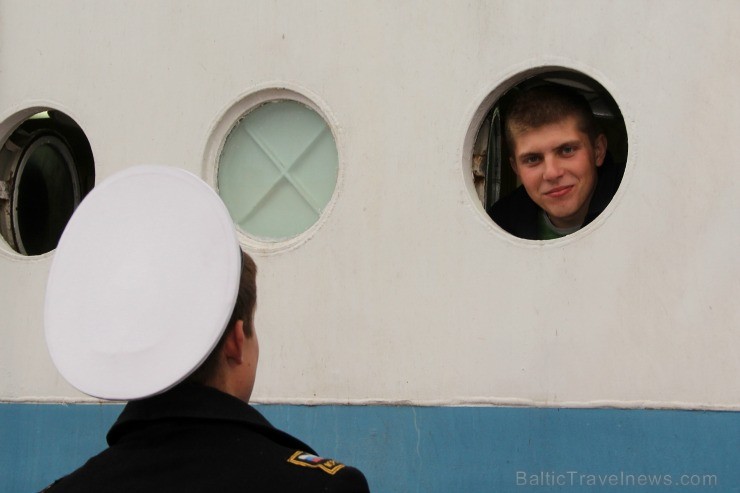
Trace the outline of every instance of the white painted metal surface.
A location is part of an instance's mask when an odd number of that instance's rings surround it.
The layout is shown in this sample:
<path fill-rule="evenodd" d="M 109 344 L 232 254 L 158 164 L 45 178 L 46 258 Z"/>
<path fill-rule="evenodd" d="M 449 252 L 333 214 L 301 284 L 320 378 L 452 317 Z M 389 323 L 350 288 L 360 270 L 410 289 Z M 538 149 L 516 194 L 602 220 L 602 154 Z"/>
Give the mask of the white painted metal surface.
<path fill-rule="evenodd" d="M 452 404 L 608 405 L 740 409 L 740 314 L 736 301 L 740 292 L 740 182 L 739 154 L 740 110 L 736 80 L 740 72 L 740 4 L 733 2 L 480 1 L 466 2 L 208 2 L 86 1 L 38 2 L 0 1 L 0 140 L 37 107 L 60 109 L 76 120 L 91 140 L 98 182 L 118 170 L 149 161 L 190 169 L 215 184 L 213 149 L 218 149 L 234 105 L 269 88 L 287 88 L 313 101 L 332 126 L 340 156 L 340 179 L 330 212 L 301 240 L 284 249 L 245 241 L 260 267 L 257 327 L 263 353 L 254 400 L 266 402 L 402 402 Z M 547 66 L 579 70 L 605 85 L 620 106 L 629 136 L 629 159 L 623 184 L 609 208 L 594 224 L 567 238 L 543 244 L 510 238 L 488 219 L 474 195 L 469 156 L 477 127 L 491 101 L 512 83 Z M 59 378 L 43 345 L 43 291 L 52 253 L 29 259 L 0 243 L 0 400 L 83 399 Z"/>

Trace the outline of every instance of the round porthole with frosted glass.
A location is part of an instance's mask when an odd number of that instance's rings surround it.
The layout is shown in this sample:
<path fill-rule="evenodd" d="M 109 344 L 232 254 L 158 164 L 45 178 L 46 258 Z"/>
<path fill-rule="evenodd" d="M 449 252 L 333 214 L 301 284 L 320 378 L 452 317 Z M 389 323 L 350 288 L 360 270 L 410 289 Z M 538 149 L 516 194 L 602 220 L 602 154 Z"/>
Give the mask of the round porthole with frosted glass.
<path fill-rule="evenodd" d="M 308 230 L 319 220 L 334 194 L 338 173 L 338 151 L 332 132 L 325 120 L 314 110 L 301 102 L 290 100 L 275 100 L 261 104 L 244 115 L 228 133 L 218 159 L 218 190 L 239 230 L 250 237 L 267 242 L 278 242 L 295 237 Z"/>

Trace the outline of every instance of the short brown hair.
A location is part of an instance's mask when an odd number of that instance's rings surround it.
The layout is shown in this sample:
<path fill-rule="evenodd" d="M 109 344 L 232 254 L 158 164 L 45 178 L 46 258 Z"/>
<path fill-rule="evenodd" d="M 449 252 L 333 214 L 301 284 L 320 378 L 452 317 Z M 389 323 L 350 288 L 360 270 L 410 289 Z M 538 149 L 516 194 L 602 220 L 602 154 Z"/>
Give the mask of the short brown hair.
<path fill-rule="evenodd" d="M 248 338 L 253 336 L 253 319 L 257 293 L 256 282 L 257 267 L 253 260 L 246 252 L 242 251 L 240 282 L 236 302 L 229 321 L 218 343 L 203 363 L 187 379 L 199 383 L 204 383 L 212 379 L 216 374 L 218 362 L 218 354 L 223 346 L 227 333 L 239 320 L 243 320 L 243 332 Z"/>
<path fill-rule="evenodd" d="M 505 135 L 507 143 L 510 149 L 514 150 L 514 133 L 536 128 L 561 121 L 566 118 L 571 116 L 576 118 L 579 130 L 588 135 L 592 145 L 594 144 L 598 135 L 602 133 L 587 100 L 575 90 L 565 86 L 553 84 L 547 84 L 526 89 L 514 95 L 504 112 L 505 120 Z"/>

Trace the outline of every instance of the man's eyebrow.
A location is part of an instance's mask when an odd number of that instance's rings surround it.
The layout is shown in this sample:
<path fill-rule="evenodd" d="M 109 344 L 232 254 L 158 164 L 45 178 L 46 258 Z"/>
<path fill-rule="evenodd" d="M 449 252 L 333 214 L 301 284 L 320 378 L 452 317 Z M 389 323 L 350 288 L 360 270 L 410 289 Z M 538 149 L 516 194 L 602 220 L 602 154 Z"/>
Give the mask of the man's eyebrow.
<path fill-rule="evenodd" d="M 532 157 L 540 157 L 544 154 L 543 153 L 538 151 L 527 151 L 516 154 L 516 159 L 523 159 L 531 156 Z"/>
<path fill-rule="evenodd" d="M 582 145 L 582 142 L 579 140 L 574 140 L 562 143 L 556 147 L 556 149 L 560 149 L 564 147 L 578 147 Z"/>

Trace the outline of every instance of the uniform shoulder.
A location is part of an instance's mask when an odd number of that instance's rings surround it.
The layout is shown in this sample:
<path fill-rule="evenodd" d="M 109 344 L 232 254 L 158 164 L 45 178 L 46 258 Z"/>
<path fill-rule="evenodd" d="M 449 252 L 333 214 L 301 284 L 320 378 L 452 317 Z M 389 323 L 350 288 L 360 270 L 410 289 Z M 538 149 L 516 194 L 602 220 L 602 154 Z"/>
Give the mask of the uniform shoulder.
<path fill-rule="evenodd" d="M 322 457 L 296 449 L 287 459 L 288 466 L 299 468 L 295 471 L 304 472 L 306 480 L 318 480 L 324 484 L 324 491 L 339 493 L 359 493 L 370 492 L 365 476 L 359 469 L 340 463 L 333 459 Z"/>

